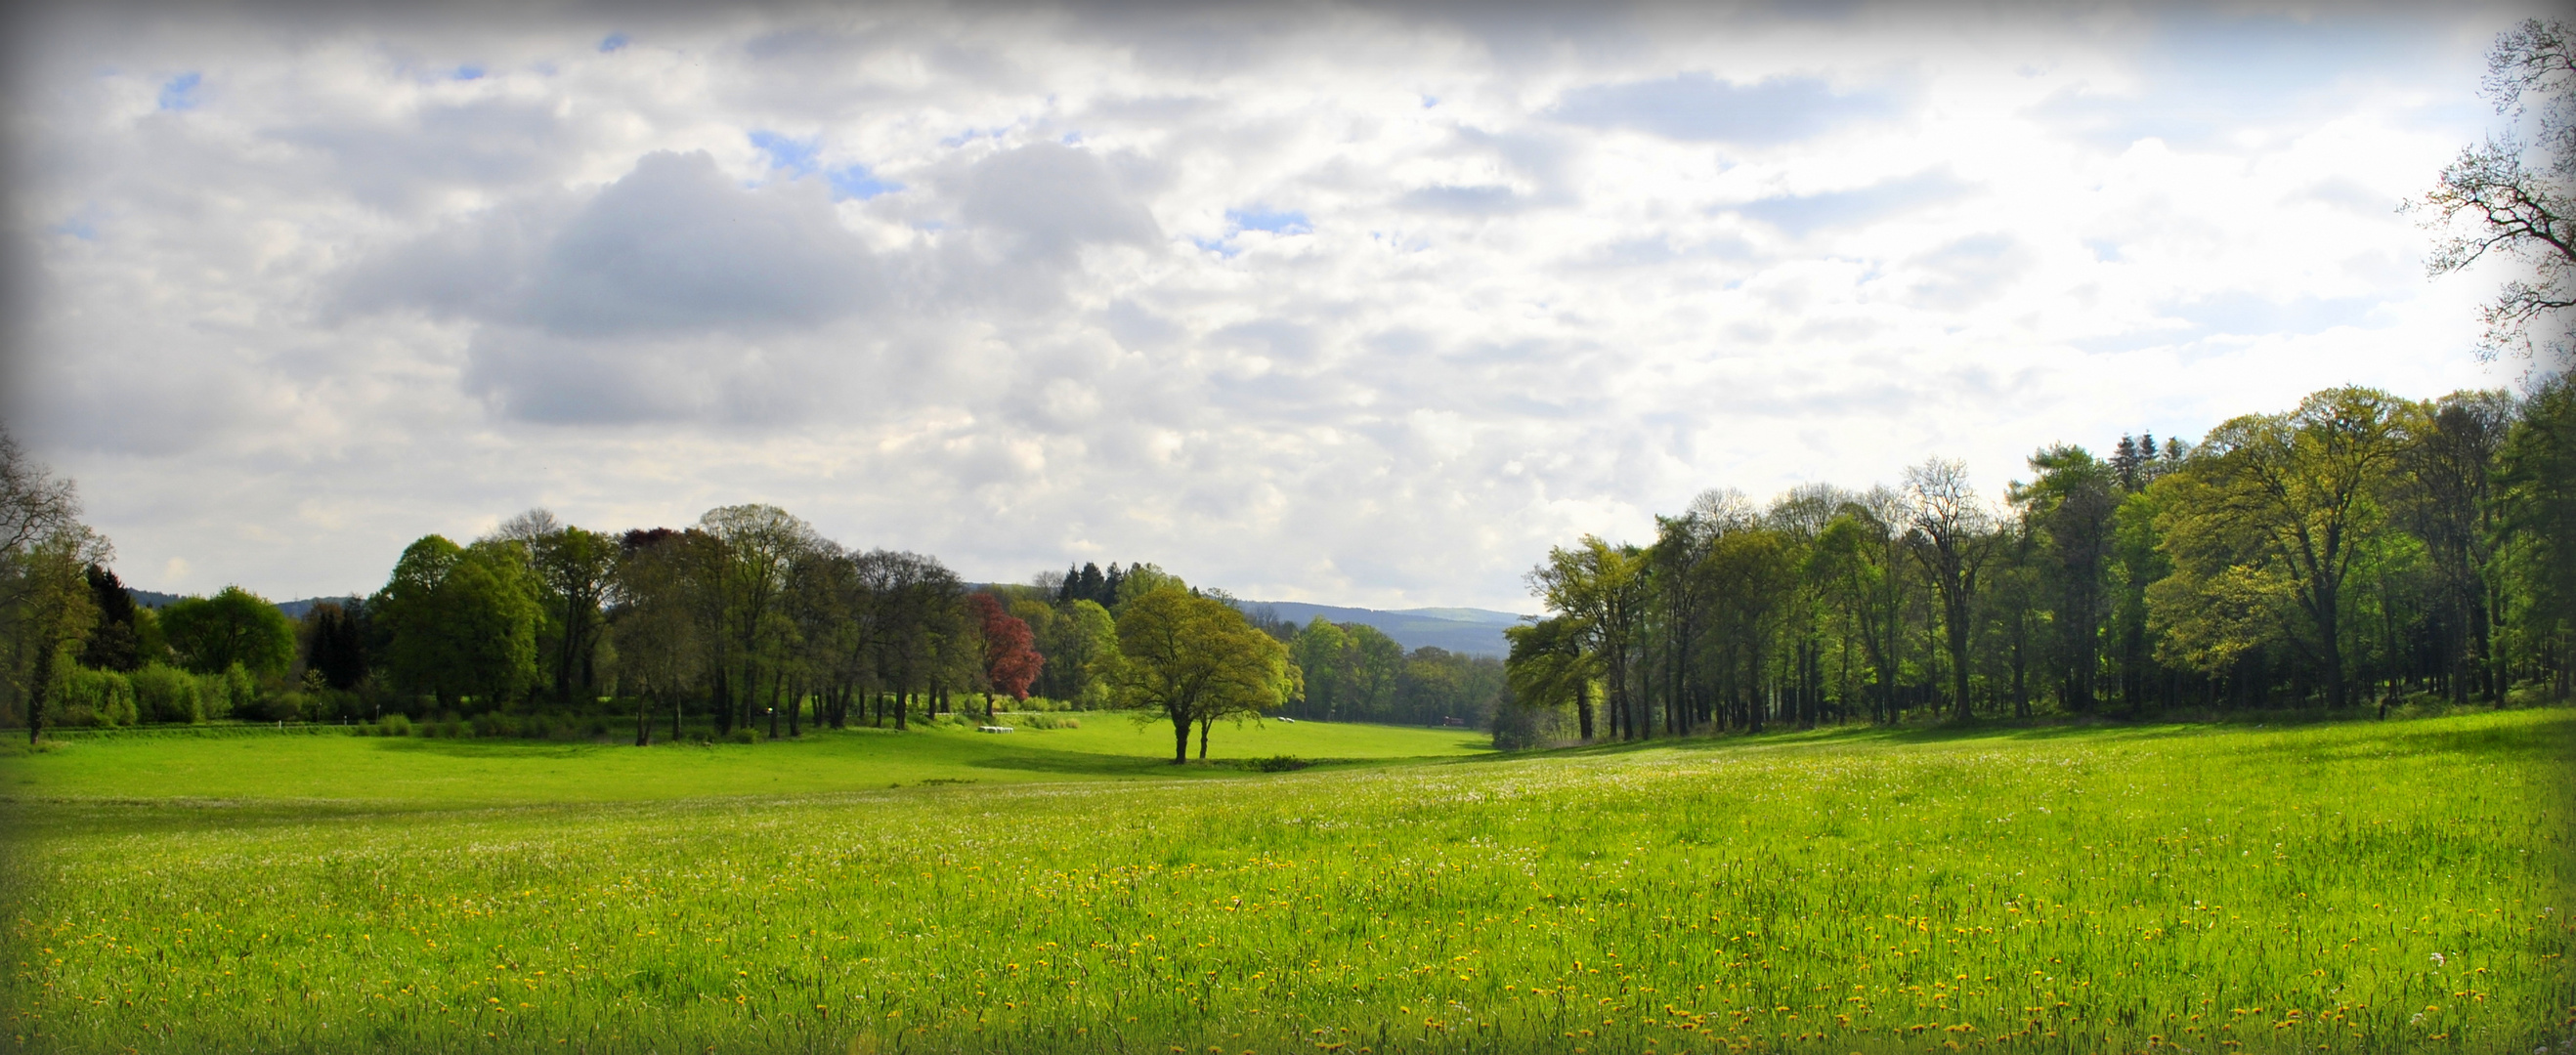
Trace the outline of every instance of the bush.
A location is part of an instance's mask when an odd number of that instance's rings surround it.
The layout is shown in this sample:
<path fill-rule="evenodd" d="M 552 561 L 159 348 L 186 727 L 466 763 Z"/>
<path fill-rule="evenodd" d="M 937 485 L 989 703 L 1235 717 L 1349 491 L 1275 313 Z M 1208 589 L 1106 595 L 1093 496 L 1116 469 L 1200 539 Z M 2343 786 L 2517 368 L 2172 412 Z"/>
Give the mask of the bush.
<path fill-rule="evenodd" d="M 1072 704 L 1067 701 L 1032 695 L 1025 699 L 1006 701 L 1006 709 L 1015 714 L 1022 714 L 1034 712 L 1060 712 L 1074 709 Z"/>
<path fill-rule="evenodd" d="M 205 711 L 199 677 L 156 662 L 149 664 L 129 675 L 141 721 L 168 723 L 195 723 L 205 719 Z"/>
<path fill-rule="evenodd" d="M 759 736 L 753 729 L 747 726 L 738 726 L 729 732 L 723 739 L 727 742 L 741 744 L 752 744 L 758 742 Z"/>
<path fill-rule="evenodd" d="M 236 707 L 236 716 L 246 720 L 299 722 L 309 720 L 317 710 L 316 702 L 310 694 L 295 689 L 261 694 L 248 707 Z"/>
<path fill-rule="evenodd" d="M 136 724 L 138 711 L 133 688 L 126 676 L 117 672 L 92 670 L 75 664 L 65 664 L 58 668 L 53 690 L 56 702 L 54 724 L 65 726 L 111 726 Z"/>
<path fill-rule="evenodd" d="M 1283 772 L 1303 769 L 1312 764 L 1308 761 L 1289 755 L 1280 755 L 1266 758 L 1252 760 L 1249 765 L 1251 769 L 1261 772 Z"/>
<path fill-rule="evenodd" d="M 384 714 L 377 722 L 375 727 L 381 736 L 413 736 L 413 726 L 408 716 L 399 712 Z"/>
<path fill-rule="evenodd" d="M 1027 728 L 1038 730 L 1075 729 L 1080 728 L 1080 720 L 1076 718 L 1042 713 L 1015 712 L 1008 714 L 1012 723 Z"/>
<path fill-rule="evenodd" d="M 256 681 L 241 665 L 235 664 L 223 672 L 196 675 L 203 717 L 208 720 L 239 716 L 261 721 Z"/>

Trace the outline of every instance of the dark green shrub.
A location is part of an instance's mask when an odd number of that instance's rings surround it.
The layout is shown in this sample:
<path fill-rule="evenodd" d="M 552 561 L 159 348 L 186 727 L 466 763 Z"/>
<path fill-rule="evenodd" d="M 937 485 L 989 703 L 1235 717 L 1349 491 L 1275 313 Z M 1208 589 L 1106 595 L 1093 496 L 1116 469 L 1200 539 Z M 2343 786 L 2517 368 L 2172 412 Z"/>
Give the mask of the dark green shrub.
<path fill-rule="evenodd" d="M 161 723 L 194 723 L 205 719 L 199 678 L 178 669 L 158 663 L 150 663 L 126 676 L 134 691 L 140 721 Z"/>

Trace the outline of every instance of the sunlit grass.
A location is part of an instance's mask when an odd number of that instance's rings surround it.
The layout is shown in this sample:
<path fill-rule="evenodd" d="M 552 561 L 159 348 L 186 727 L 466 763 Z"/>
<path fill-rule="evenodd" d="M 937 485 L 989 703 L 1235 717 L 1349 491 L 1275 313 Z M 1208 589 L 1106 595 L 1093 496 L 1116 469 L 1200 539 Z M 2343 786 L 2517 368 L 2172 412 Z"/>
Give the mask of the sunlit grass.
<path fill-rule="evenodd" d="M 847 1051 L 1877 1051 L 1881 1050 L 2526 1051 L 2567 1038 L 2576 980 L 2569 970 L 2569 712 L 2532 712 L 2282 729 L 2064 731 L 1932 737 L 1841 735 L 1202 779 L 917 788 L 687 801 L 424 810 L 63 801 L 18 804 L 5 1031 L 33 1050 Z"/>
<path fill-rule="evenodd" d="M 986 734 L 952 726 L 922 725 L 907 733 L 869 729 L 813 732 L 803 739 L 745 744 L 659 746 L 646 750 L 616 744 L 361 737 L 340 735 L 116 736 L 77 739 L 58 751 L 0 762 L 0 794 L 20 798 L 176 798 L 326 800 L 450 804 L 601 802 L 884 789 L 928 781 L 988 783 L 1172 777 L 1168 725 L 1139 726 L 1122 713 L 1074 715 L 1078 728 Z M 1301 758 L 1354 760 L 1463 755 L 1487 751 L 1489 740 L 1471 731 L 1355 724 L 1262 722 L 1217 726 L 1209 748 L 1214 760 L 1293 755 Z"/>

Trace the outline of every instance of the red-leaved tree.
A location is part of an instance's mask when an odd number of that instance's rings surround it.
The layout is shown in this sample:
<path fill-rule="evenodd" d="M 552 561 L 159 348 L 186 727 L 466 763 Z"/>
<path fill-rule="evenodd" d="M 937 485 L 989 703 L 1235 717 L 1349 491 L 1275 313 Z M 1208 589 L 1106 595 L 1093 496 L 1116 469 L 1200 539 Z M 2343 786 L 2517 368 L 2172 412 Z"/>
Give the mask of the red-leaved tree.
<path fill-rule="evenodd" d="M 1045 658 L 1033 648 L 1033 635 L 1026 622 L 1008 613 L 994 596 L 986 592 L 970 595 L 969 602 L 981 628 L 984 645 L 985 672 L 993 689 L 1017 699 L 1027 699 L 1028 688 L 1042 668 Z"/>

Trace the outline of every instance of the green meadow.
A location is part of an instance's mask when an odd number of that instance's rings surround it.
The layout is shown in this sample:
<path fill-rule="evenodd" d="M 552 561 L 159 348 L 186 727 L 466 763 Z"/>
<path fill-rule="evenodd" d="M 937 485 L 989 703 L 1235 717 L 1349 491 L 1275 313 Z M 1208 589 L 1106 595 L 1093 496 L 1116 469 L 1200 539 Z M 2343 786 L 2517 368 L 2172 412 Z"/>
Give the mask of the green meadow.
<path fill-rule="evenodd" d="M 911 732 L 867 728 L 811 732 L 803 738 L 747 744 L 668 744 L 640 750 L 626 744 L 351 736 L 327 726 L 302 735 L 264 734 L 257 727 L 112 735 L 74 740 L 67 748 L 12 763 L 0 776 L 0 793 L 19 798 L 99 800 L 146 799 L 298 800 L 419 806 L 589 803 L 863 791 L 924 784 L 999 784 L 1092 779 L 1172 779 L 1238 772 L 1224 767 L 1172 767 L 1169 725 L 1140 725 L 1119 712 L 1070 715 L 1079 727 L 986 734 L 948 724 L 918 724 Z M 1489 750 L 1490 737 L 1471 730 L 1265 721 L 1219 726 L 1210 739 L 1210 759 L 1374 760 L 1465 755 Z"/>
<path fill-rule="evenodd" d="M 0 758 L 10 823 L 4 1037 L 28 1051 L 1100 1052 L 1731 1051 L 2557 1051 L 2576 1039 L 2570 842 L 2576 712 L 2551 708 L 2377 723 L 1822 732 L 1496 756 L 1459 731 L 1305 724 L 1217 730 L 1216 755 L 1344 760 L 1291 772 L 1160 764 L 1168 733 L 1105 717 L 1076 730 L 848 732 L 766 744 L 637 748 L 291 735 L 101 737 Z"/>

